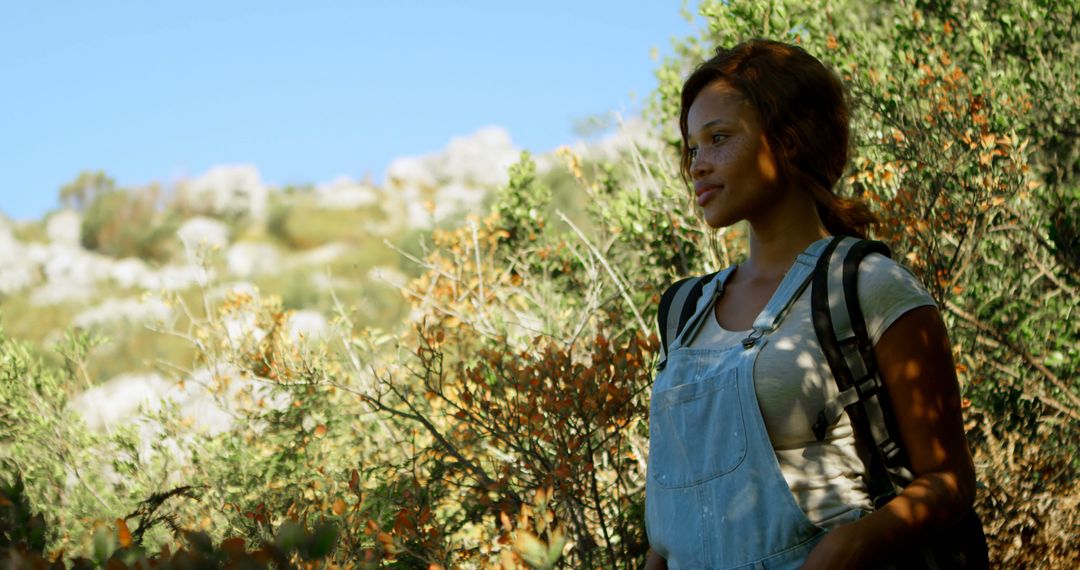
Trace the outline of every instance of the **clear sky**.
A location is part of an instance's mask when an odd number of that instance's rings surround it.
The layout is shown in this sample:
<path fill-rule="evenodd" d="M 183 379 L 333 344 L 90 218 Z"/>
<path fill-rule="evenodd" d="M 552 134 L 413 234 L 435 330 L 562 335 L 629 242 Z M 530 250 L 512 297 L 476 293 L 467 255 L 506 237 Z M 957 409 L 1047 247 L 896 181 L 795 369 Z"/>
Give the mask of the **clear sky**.
<path fill-rule="evenodd" d="M 487 125 L 503 125 L 517 146 L 541 153 L 575 140 L 574 122 L 611 111 L 634 115 L 655 86 L 653 48 L 661 57 L 671 53 L 671 39 L 688 36 L 694 28 L 680 16 L 680 0 L 482 0 L 259 1 L 147 0 L 113 1 L 7 0 L 0 5 L 0 211 L 16 219 L 35 219 L 58 206 L 58 188 L 81 171 L 103 169 L 125 187 L 196 176 L 217 164 L 254 163 L 268 184 L 319 183 L 342 175 L 380 180 L 392 157 L 437 152 L 453 138 Z"/>

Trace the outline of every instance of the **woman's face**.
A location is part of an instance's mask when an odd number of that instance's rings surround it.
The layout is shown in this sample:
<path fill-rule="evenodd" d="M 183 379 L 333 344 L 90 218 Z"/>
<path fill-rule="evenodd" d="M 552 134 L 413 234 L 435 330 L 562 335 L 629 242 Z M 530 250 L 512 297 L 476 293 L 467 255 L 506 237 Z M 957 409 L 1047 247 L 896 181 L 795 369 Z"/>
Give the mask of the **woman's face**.
<path fill-rule="evenodd" d="M 760 125 L 759 113 L 738 91 L 721 81 L 716 81 L 705 87 L 693 101 L 687 114 L 688 144 L 692 158 L 690 168 L 698 204 L 703 210 L 705 220 L 711 227 L 718 228 L 731 225 L 743 219 L 753 221 L 763 214 L 778 196 L 778 168 Z"/>

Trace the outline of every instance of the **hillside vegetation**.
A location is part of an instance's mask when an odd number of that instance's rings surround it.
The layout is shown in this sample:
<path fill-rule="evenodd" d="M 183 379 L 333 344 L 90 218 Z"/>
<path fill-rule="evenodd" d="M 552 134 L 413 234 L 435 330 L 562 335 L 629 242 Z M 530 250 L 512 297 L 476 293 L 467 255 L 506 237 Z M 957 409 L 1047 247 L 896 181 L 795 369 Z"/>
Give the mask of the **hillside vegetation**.
<path fill-rule="evenodd" d="M 648 395 L 657 350 L 656 305 L 666 285 L 683 276 L 716 270 L 745 256 L 742 227 L 713 232 L 696 217 L 691 192 L 676 175 L 678 91 L 683 77 L 716 46 L 751 36 L 799 42 L 843 74 L 855 107 L 853 158 L 839 192 L 865 198 L 884 221 L 876 235 L 922 278 L 944 311 L 964 392 L 964 413 L 978 471 L 977 509 L 984 521 L 995 567 L 1069 568 L 1077 566 L 1080 325 L 1075 318 L 1080 287 L 1077 5 L 1063 1 L 858 2 L 850 0 L 760 2 L 702 1 L 703 36 L 686 38 L 657 70 L 661 84 L 648 111 L 652 135 L 531 158 L 483 131 L 475 154 L 454 143 L 441 155 L 404 160 L 391 167 L 384 186 L 343 181 L 312 188 L 266 189 L 251 168 L 224 167 L 178 189 L 117 189 L 104 173 L 87 173 L 62 190 L 67 209 L 42 224 L 0 227 L 3 328 L 0 341 L 0 461 L 6 481 L 0 495 L 0 559 L 60 559 L 115 568 L 187 563 L 410 568 L 637 568 L 647 549 L 643 521 Z M 141 414 L 126 401 L 151 402 Z M 486 164 L 472 169 L 450 155 Z"/>

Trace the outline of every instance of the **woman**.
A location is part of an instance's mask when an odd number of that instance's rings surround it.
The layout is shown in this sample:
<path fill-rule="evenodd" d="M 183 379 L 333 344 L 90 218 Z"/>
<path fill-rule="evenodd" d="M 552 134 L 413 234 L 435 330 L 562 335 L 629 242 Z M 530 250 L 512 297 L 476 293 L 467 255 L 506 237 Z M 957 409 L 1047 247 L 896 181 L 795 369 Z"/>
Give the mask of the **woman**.
<path fill-rule="evenodd" d="M 866 454 L 858 448 L 846 413 L 819 441 L 810 430 L 816 413 L 837 390 L 810 320 L 809 291 L 799 295 L 790 285 L 831 235 L 863 236 L 874 217 L 864 205 L 832 194 L 847 161 L 849 116 L 840 79 L 798 46 L 756 39 L 725 50 L 698 67 L 683 86 L 680 122 L 683 140 L 683 174 L 691 180 L 706 223 L 717 229 L 745 220 L 749 223 L 749 257 L 703 290 L 711 315 L 673 341 L 665 368 L 656 376 L 652 394 L 646 521 L 651 547 L 646 568 L 854 568 L 884 564 L 923 534 L 945 527 L 970 508 L 974 493 L 974 470 L 962 427 L 958 382 L 944 325 L 932 298 L 911 274 L 884 256 L 872 253 L 860 266 L 858 291 L 874 351 L 916 479 L 889 503 L 875 511 L 866 488 Z M 739 340 L 758 335 L 762 340 L 746 348 Z"/>

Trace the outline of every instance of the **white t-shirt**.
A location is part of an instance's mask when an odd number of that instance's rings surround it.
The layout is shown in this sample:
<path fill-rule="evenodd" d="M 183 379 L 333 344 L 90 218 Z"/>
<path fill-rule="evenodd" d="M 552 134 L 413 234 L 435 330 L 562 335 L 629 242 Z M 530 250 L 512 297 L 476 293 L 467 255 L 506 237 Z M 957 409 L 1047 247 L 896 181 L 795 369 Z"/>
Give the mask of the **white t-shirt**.
<path fill-rule="evenodd" d="M 856 446 L 850 419 L 846 413 L 829 429 L 823 442 L 818 441 L 810 428 L 826 402 L 837 396 L 838 390 L 820 346 L 811 320 L 810 301 L 811 287 L 807 287 L 762 350 L 755 363 L 754 378 L 758 403 L 781 470 L 798 504 L 812 522 L 827 529 L 848 521 L 855 510 L 872 511 L 866 480 L 867 467 Z M 870 254 L 859 264 L 858 297 L 872 342 L 876 344 L 886 329 L 900 316 L 916 307 L 937 305 L 922 284 L 903 266 L 880 254 Z M 739 343 L 750 331 L 728 331 L 720 327 L 713 311 L 689 346 L 699 348 L 720 348 Z"/>

